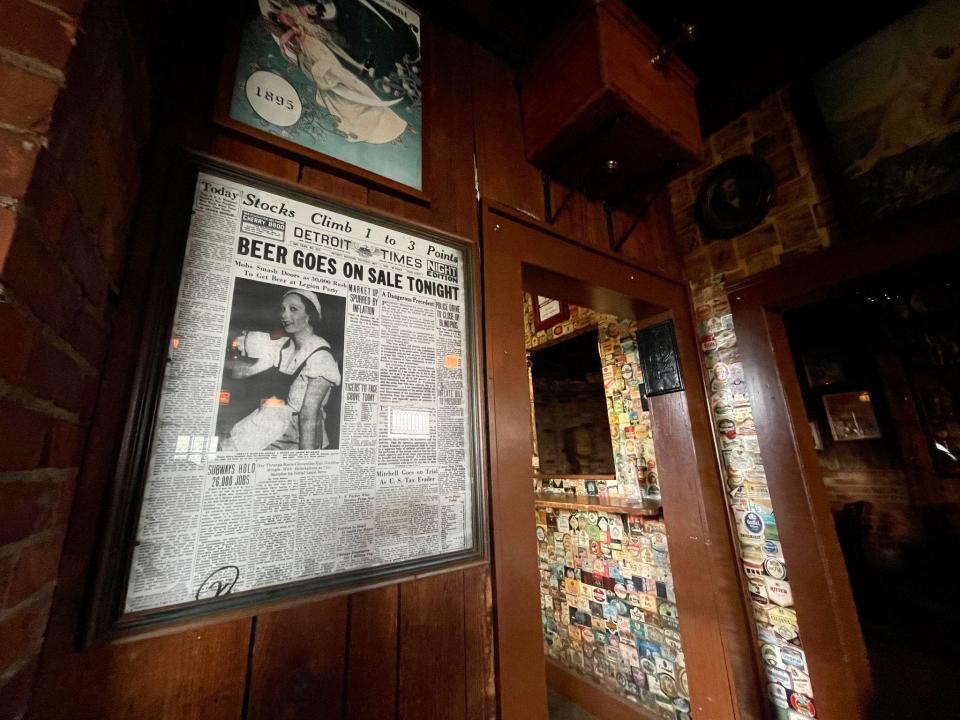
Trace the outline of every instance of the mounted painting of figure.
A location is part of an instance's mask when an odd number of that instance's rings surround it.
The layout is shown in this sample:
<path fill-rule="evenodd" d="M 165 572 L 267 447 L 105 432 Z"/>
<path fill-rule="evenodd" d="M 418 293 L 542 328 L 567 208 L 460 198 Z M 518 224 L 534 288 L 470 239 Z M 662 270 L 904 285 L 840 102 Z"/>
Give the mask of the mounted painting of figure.
<path fill-rule="evenodd" d="M 420 15 L 396 0 L 258 0 L 259 11 L 244 29 L 232 83 L 227 124 L 257 134 L 264 133 L 307 154 L 320 154 L 419 191 L 422 187 L 422 132 Z"/>
<path fill-rule="evenodd" d="M 955 0 L 936 0 L 919 7 L 821 70 L 813 78 L 814 93 L 836 156 L 847 219 L 853 230 L 862 230 L 911 207 L 960 190 L 960 3 Z"/>

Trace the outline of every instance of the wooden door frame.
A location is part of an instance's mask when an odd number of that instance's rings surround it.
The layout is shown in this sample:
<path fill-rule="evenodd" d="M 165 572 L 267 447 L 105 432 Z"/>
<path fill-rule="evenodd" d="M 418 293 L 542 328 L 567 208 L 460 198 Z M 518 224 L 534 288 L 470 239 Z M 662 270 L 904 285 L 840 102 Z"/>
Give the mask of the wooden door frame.
<path fill-rule="evenodd" d="M 955 210 L 942 207 L 926 215 L 921 223 L 915 219 L 889 225 L 856 242 L 833 248 L 726 286 L 757 429 L 757 434 L 790 579 L 819 717 L 858 718 L 866 715 L 873 695 L 870 670 L 858 617 L 807 419 L 783 318 L 783 312 L 825 299 L 865 278 L 958 247 Z"/>
<path fill-rule="evenodd" d="M 546 674 L 542 643 L 530 443 L 531 434 L 522 309 L 523 275 L 535 274 L 538 290 L 556 289 L 564 299 L 619 316 L 641 318 L 669 310 L 674 320 L 686 391 L 650 399 L 681 631 L 695 716 L 722 719 L 756 718 L 763 715 L 757 655 L 724 500 L 687 287 L 576 244 L 537 221 L 495 202 L 482 204 L 483 231 L 484 323 L 486 335 L 490 489 L 497 676 L 500 718 L 533 720 L 546 719 Z"/>

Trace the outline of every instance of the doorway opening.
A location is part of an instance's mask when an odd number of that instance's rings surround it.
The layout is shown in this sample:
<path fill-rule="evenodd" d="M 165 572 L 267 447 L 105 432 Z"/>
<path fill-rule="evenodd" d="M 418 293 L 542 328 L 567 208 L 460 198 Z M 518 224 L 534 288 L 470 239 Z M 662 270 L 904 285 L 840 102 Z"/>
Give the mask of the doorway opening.
<path fill-rule="evenodd" d="M 739 717 L 738 707 L 759 708 L 758 669 L 751 653 L 744 605 L 701 378 L 688 286 L 575 244 L 548 227 L 497 205 L 484 208 L 484 281 L 492 534 L 499 706 L 504 717 L 547 718 L 547 684 L 597 718 L 688 717 L 692 705 L 718 720 Z M 613 455 L 613 481 L 595 482 L 558 473 L 535 475 L 533 464 L 535 430 L 528 351 L 588 326 L 596 332 L 604 389 L 601 402 L 607 416 L 607 452 Z M 649 437 L 644 438 L 643 399 L 635 361 L 630 359 L 641 327 L 657 340 L 658 383 L 669 377 L 687 390 L 648 396 Z M 567 443 L 570 455 L 586 468 L 594 451 L 575 429 Z M 676 365 L 668 372 L 665 349 L 665 321 L 673 320 Z M 638 438 L 654 447 L 649 455 Z"/>
<path fill-rule="evenodd" d="M 538 566 L 540 581 L 541 615 L 551 720 L 583 720 L 637 717 L 670 711 L 670 717 L 690 718 L 689 691 L 662 504 L 651 411 L 639 363 L 637 334 L 645 324 L 533 293 L 524 295 L 525 337 L 530 382 L 532 462 Z"/>
<path fill-rule="evenodd" d="M 954 253 L 873 276 L 830 294 L 830 298 L 782 314 L 820 470 L 833 515 L 871 665 L 876 693 L 870 718 L 948 717 L 955 712 L 954 701 L 944 690 L 960 673 L 960 658 L 956 651 L 960 630 L 956 609 L 957 590 L 956 553 L 960 542 L 960 254 Z"/>

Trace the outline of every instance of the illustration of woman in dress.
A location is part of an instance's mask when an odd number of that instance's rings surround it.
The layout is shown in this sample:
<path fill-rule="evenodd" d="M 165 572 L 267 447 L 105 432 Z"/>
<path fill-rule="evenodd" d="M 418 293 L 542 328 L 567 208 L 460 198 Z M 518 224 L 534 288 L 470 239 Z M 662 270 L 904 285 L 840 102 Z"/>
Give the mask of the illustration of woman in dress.
<path fill-rule="evenodd" d="M 296 65 L 316 83 L 316 103 L 327 110 L 336 121 L 338 130 L 348 141 L 381 144 L 396 141 L 407 128 L 407 122 L 390 108 L 403 101 L 403 97 L 390 100 L 382 100 L 358 75 L 372 77 L 376 74 L 371 66 L 358 61 L 349 54 L 320 23 L 333 20 L 337 14 L 336 4 L 328 0 L 320 2 L 304 2 L 300 0 L 260 0 L 261 13 L 272 25 L 275 30 L 273 34 L 285 58 Z"/>
<path fill-rule="evenodd" d="M 323 449 L 329 445 L 325 420 L 325 407 L 333 387 L 341 385 L 340 371 L 329 344 L 318 332 L 323 312 L 317 294 L 306 290 L 286 289 L 281 296 L 280 319 L 286 336 L 274 340 L 265 332 L 245 332 L 232 343 L 233 352 L 240 356 L 227 366 L 232 378 L 245 379 L 249 388 L 260 400 L 260 407 L 236 423 L 221 444 L 221 449 L 238 451 Z"/>

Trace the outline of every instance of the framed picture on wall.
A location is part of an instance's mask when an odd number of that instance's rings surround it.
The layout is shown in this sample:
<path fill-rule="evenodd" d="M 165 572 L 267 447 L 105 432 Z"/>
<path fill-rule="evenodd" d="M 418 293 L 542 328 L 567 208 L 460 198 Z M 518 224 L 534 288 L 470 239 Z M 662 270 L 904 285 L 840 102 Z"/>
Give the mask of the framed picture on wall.
<path fill-rule="evenodd" d="M 568 303 L 548 297 L 537 295 L 533 295 L 533 317 L 535 330 L 540 331 L 548 329 L 565 321 L 570 318 L 570 308 Z"/>
<path fill-rule="evenodd" d="M 423 137 L 421 16 L 399 0 L 323 0 L 315 3 L 298 0 L 246 0 L 254 16 L 243 29 L 236 51 L 225 64 L 216 119 L 219 123 L 370 181 L 423 198 Z"/>
<path fill-rule="evenodd" d="M 843 214 L 851 230 L 860 231 L 932 199 L 960 191 L 960 97 L 956 88 L 960 75 L 960 5 L 954 0 L 935 0 L 922 5 L 817 72 L 812 78 L 812 93 L 832 151 Z"/>
<path fill-rule="evenodd" d="M 802 359 L 804 370 L 809 387 L 815 389 L 838 385 L 846 381 L 846 373 L 842 362 L 836 351 L 830 350 L 822 350 L 804 353 Z"/>
<path fill-rule="evenodd" d="M 873 439 L 882 438 L 870 395 L 866 390 L 852 392 L 836 393 L 822 396 L 832 436 L 835 441 L 847 441 Z"/>
<path fill-rule="evenodd" d="M 138 373 L 94 597 L 88 639 L 105 634 L 133 634 L 210 614 L 306 595 L 352 590 L 464 565 L 485 555 L 482 431 L 481 423 L 476 248 L 471 243 L 310 194 L 213 161 L 190 162 L 171 200 L 164 236 L 181 241 L 164 245 L 166 261 L 157 264 L 156 297 L 145 320 L 143 360 Z M 392 261 L 394 246 L 416 261 L 401 266 Z"/>

